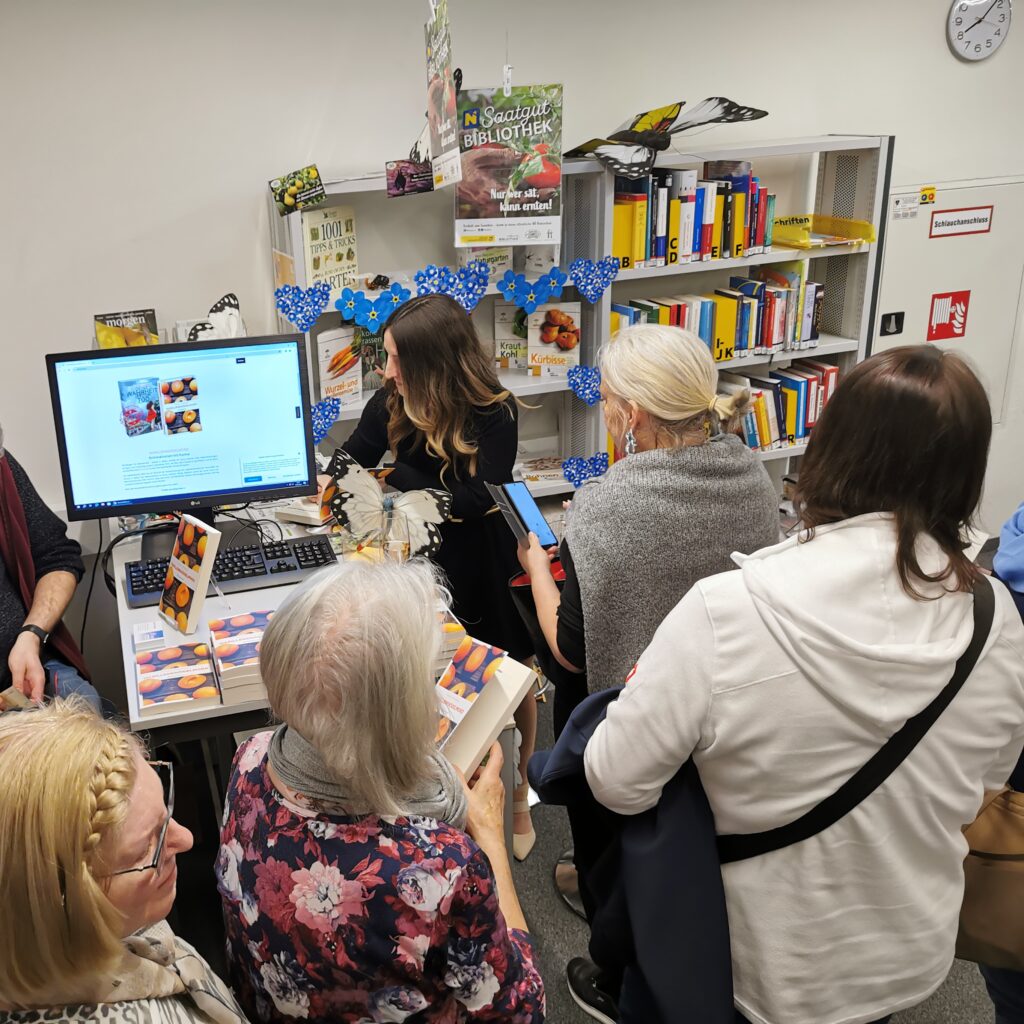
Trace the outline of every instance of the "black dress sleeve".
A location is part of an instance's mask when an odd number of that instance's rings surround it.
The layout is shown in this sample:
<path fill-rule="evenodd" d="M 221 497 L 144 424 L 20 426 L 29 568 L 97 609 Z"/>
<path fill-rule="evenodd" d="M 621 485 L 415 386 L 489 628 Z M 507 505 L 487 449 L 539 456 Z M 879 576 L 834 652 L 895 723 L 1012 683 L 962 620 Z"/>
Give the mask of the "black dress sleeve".
<path fill-rule="evenodd" d="M 452 518 L 465 520 L 480 518 L 494 507 L 494 502 L 486 488 L 485 482 L 496 484 L 511 481 L 518 445 L 518 432 L 514 401 L 509 402 L 485 412 L 479 412 L 475 418 L 475 438 L 478 448 L 476 473 L 470 477 L 464 468 L 463 475 L 458 477 L 450 466 L 442 476 L 397 460 L 394 471 L 387 478 L 388 484 L 404 491 L 429 487 L 442 487 L 453 495 Z"/>
<path fill-rule="evenodd" d="M 355 429 L 343 446 L 344 450 L 362 466 L 366 468 L 376 467 L 388 447 L 387 430 L 388 416 L 385 391 L 381 389 L 374 394 L 366 405 Z"/>
<path fill-rule="evenodd" d="M 559 651 L 569 663 L 582 669 L 586 664 L 584 620 L 579 582 L 567 541 L 563 540 L 559 552 L 560 561 L 565 572 L 565 578 L 557 615 L 557 642 Z"/>
<path fill-rule="evenodd" d="M 67 537 L 65 524 L 42 500 L 19 463 L 8 451 L 6 454 L 23 508 L 29 536 L 30 547 L 37 580 L 54 571 L 64 571 L 74 574 L 79 581 L 84 574 L 84 565 L 81 556 L 81 547 L 76 541 Z"/>

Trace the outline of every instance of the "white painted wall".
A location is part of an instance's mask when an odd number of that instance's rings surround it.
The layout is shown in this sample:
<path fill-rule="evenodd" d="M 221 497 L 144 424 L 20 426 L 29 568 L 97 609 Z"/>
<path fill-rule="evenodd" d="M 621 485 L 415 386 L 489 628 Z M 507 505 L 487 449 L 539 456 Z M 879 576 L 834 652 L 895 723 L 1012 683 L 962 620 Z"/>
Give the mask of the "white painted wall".
<path fill-rule="evenodd" d="M 63 505 L 42 356 L 47 352 L 88 347 L 94 312 L 155 305 L 161 325 L 200 314 L 227 289 L 238 293 L 252 334 L 273 327 L 265 195 L 267 178 L 314 160 L 326 176 L 369 169 L 407 150 L 421 125 L 424 80 L 422 27 L 428 0 L 392 0 L 374 5 L 347 0 L 135 0 L 0 0 L 0 195 L 3 199 L 0 358 L 0 413 L 9 444 L 51 504 Z M 731 0 L 614 0 L 451 0 L 454 52 L 468 84 L 497 81 L 508 43 L 516 81 L 563 81 L 567 144 L 610 129 L 632 112 L 679 98 L 694 100 L 721 93 L 772 112 L 762 123 L 719 129 L 709 137 L 758 139 L 824 132 L 893 133 L 896 137 L 894 180 L 897 184 L 1006 175 L 1024 172 L 1024 140 L 1012 112 L 1024 88 L 1024 24 L 1017 27 L 999 55 L 980 66 L 963 66 L 947 50 L 944 34 L 947 0 Z M 1000 489 L 1024 496 L 1024 475 L 1005 430 L 993 446 L 993 472 L 1016 476 L 1019 485 Z M 1019 411 L 1024 382 L 1024 360 L 1017 359 L 1012 391 Z"/>

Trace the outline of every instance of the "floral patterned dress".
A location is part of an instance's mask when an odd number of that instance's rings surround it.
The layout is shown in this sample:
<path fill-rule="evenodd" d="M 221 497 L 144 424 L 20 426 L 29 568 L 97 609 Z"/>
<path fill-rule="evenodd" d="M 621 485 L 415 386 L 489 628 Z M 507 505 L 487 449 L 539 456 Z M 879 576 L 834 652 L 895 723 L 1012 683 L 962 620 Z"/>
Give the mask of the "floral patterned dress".
<path fill-rule="evenodd" d="M 247 740 L 236 753 L 227 798 L 216 871 L 225 917 L 231 979 L 242 1006 L 255 1022 L 303 1020 L 357 1024 L 410 1021 L 419 1024 L 502 1021 L 511 1024 L 543 1024 L 544 994 L 529 935 L 507 927 L 499 908 L 494 878 L 487 857 L 464 832 L 430 818 L 346 817 L 319 813 L 288 799 L 275 788 L 266 770 L 270 732 Z"/>

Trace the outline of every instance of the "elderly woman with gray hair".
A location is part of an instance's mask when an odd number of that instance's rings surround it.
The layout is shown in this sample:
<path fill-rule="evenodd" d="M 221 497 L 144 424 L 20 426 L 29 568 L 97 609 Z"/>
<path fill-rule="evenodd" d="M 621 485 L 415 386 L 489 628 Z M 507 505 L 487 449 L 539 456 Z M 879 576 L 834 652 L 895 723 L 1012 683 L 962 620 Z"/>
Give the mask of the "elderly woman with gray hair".
<path fill-rule="evenodd" d="M 216 871 L 225 915 L 232 977 L 241 1002 L 255 1020 L 356 1022 L 503 1021 L 538 1024 L 544 1020 L 544 991 L 512 880 L 504 839 L 500 747 L 496 744 L 473 785 L 466 786 L 434 745 L 438 716 L 432 672 L 441 639 L 439 616 L 446 604 L 428 563 L 346 564 L 323 570 L 288 597 L 271 620 L 262 642 L 260 662 L 272 709 L 284 725 L 244 742 L 234 758 Z"/>

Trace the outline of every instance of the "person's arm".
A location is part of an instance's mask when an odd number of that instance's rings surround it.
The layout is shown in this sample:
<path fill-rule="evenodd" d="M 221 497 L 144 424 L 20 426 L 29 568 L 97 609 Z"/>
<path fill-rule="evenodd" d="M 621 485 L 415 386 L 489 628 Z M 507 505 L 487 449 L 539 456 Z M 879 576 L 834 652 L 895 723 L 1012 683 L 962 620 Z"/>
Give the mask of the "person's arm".
<path fill-rule="evenodd" d="M 623 692 L 609 707 L 606 719 L 599 725 L 585 748 L 584 761 L 587 778 L 595 799 L 614 812 L 631 815 L 645 811 L 657 804 L 663 788 L 697 747 L 710 708 L 714 637 L 699 584 L 669 613 L 627 679 Z"/>
<path fill-rule="evenodd" d="M 344 450 L 363 467 L 371 468 L 376 466 L 388 448 L 387 428 L 388 416 L 385 390 L 381 389 L 374 393 L 365 407 L 355 429 L 343 446 Z"/>
<path fill-rule="evenodd" d="M 493 508 L 494 502 L 485 485 L 486 481 L 497 485 L 511 480 L 518 446 L 518 430 L 515 416 L 510 405 L 494 406 L 490 412 L 478 414 L 475 421 L 480 432 L 475 437 L 478 448 L 476 473 L 470 476 L 464 467 L 461 476 L 457 476 L 453 467 L 448 468 L 443 479 L 399 461 L 387 479 L 388 484 L 403 491 L 432 487 L 443 487 L 453 495 L 452 517 L 456 519 L 479 518 Z"/>
<path fill-rule="evenodd" d="M 529 535 L 530 548 L 519 545 L 517 551 L 521 566 L 530 577 L 531 589 L 539 623 L 550 651 L 560 665 L 570 672 L 579 673 L 584 670 L 572 662 L 563 654 L 559 640 L 567 635 L 562 622 L 561 610 L 565 596 L 579 601 L 579 588 L 571 558 L 562 562 L 566 571 L 565 594 L 561 593 L 550 571 L 550 564 L 554 549 L 549 551 L 541 547 L 537 537 L 532 531 Z M 563 542 L 562 549 L 564 555 L 568 554 L 568 547 Z M 577 619 L 582 633 L 582 613 Z M 582 642 L 576 648 L 582 653 Z M 573 577 L 570 583 L 570 571 Z"/>

